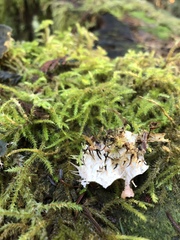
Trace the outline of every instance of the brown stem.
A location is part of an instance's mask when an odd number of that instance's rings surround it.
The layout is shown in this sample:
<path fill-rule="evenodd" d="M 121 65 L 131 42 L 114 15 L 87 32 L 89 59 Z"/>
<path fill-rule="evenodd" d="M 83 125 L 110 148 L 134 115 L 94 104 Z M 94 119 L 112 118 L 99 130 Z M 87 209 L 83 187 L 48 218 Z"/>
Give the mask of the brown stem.
<path fill-rule="evenodd" d="M 166 212 L 166 215 L 174 228 L 174 229 L 180 233 L 180 225 L 178 225 L 178 223 L 173 219 L 172 215 L 168 212 Z"/>
<path fill-rule="evenodd" d="M 102 230 L 100 226 L 97 222 L 93 217 L 91 213 L 87 208 L 83 206 L 83 212 L 85 216 L 89 219 L 94 226 L 96 230 L 99 235 L 102 235 Z"/>

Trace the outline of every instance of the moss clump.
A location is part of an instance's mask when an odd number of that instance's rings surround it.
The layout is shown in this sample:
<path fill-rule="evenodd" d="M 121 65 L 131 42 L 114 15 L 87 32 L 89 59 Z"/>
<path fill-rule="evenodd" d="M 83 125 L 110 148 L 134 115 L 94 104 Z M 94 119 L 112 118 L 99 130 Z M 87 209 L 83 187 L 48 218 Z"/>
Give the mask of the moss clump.
<path fill-rule="evenodd" d="M 124 232 L 124 223 L 120 222 L 120 212 L 125 220 L 129 213 L 135 216 L 134 224 L 143 224 L 139 221 L 149 221 L 140 208 L 145 210 L 160 199 L 162 189 L 170 184 L 179 171 L 179 119 L 180 108 L 179 99 L 180 88 L 179 75 L 179 54 L 170 54 L 167 60 L 160 57 L 156 57 L 151 53 L 136 53 L 130 50 L 124 57 L 110 60 L 102 48 L 94 49 L 93 47 L 96 37 L 81 26 L 77 25 L 77 32 L 73 34 L 71 30 L 50 34 L 49 27 L 54 22 L 45 20 L 37 31 L 37 37 L 33 42 L 15 43 L 1 60 L 1 69 L 13 71 L 23 76 L 22 82 L 15 86 L 0 84 L 1 95 L 0 118 L 0 139 L 10 143 L 6 155 L 1 159 L 5 166 L 0 174 L 1 182 L 0 194 L 1 232 L 0 239 L 89 239 L 93 238 L 112 239 L 139 239 L 135 237 L 122 236 L 126 234 L 131 235 L 136 235 L 136 230 Z M 84 133 L 98 135 L 101 128 L 108 129 L 114 129 L 126 124 L 127 129 L 137 132 L 143 129 L 148 129 L 151 122 L 158 122 L 159 126 L 157 131 L 166 132 L 168 137 L 172 142 L 171 146 L 154 145 L 148 155 L 147 159 L 150 169 L 145 177 L 141 177 L 136 180 L 139 185 L 135 199 L 127 201 L 120 199 L 121 180 L 116 182 L 106 190 L 92 185 L 83 193 L 76 177 L 71 174 L 72 166 L 72 155 L 78 155 L 80 151 Z M 152 203 L 147 203 L 142 194 L 149 194 Z M 140 240 L 150 236 L 142 231 Z M 118 204 L 119 212 L 112 214 Z"/>

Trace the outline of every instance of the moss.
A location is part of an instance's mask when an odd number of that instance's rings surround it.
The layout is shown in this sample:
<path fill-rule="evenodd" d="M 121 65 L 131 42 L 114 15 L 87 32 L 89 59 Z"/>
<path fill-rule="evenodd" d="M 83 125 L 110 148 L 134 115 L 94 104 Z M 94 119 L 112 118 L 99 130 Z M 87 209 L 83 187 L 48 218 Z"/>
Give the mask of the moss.
<path fill-rule="evenodd" d="M 150 24 L 155 24 L 155 19 L 148 17 L 146 13 L 143 11 L 134 11 L 130 14 L 133 16 L 141 20 L 141 21 L 145 21 L 143 22 Z"/>
<path fill-rule="evenodd" d="M 129 218 L 123 220 L 125 231 L 128 235 L 130 235 L 135 234 L 135 235 L 139 234 L 144 236 L 149 239 L 154 239 L 161 238 L 163 235 L 165 239 L 169 240 L 178 236 L 178 232 L 174 229 L 166 216 L 166 212 L 168 211 L 172 213 L 173 213 L 173 217 L 176 222 L 178 222 L 179 217 L 178 204 L 178 199 L 179 195 L 174 192 L 178 189 L 175 190 L 177 182 L 174 185 L 173 190 L 168 190 L 167 186 L 161 193 L 159 191 L 158 195 L 161 197 L 160 203 L 155 206 L 153 210 L 149 209 L 146 213 L 148 217 L 148 219 L 146 223 L 141 224 L 138 220 L 134 220 L 133 216 L 129 215 Z M 162 208 L 162 204 L 161 200 L 164 199 L 163 207 Z"/>
<path fill-rule="evenodd" d="M 139 28 L 154 35 L 161 39 L 169 39 L 172 33 L 171 30 L 168 25 L 162 23 L 158 23 L 157 25 L 157 20 L 151 15 L 142 11 L 133 11 L 130 15 L 138 19 L 142 22 L 144 23 L 142 27 Z"/>
<path fill-rule="evenodd" d="M 45 21 L 40 25 L 33 42 L 15 42 L 1 60 L 1 69 L 16 72 L 24 77 L 19 84 L 12 86 L 0 83 L 1 96 L 0 117 L 0 138 L 9 144 L 7 152 L 1 159 L 4 165 L 0 175 L 1 182 L 0 195 L 1 231 L 0 239 L 9 239 L 13 238 L 26 239 L 99 239 L 138 239 L 152 238 L 147 226 L 156 226 L 154 218 L 159 210 L 163 219 L 159 226 L 163 230 L 159 233 L 156 227 L 153 238 L 165 235 L 167 227 L 173 237 L 175 234 L 164 214 L 167 205 L 164 199 L 168 199 L 168 203 L 174 210 L 176 206 L 175 198 L 179 200 L 178 191 L 171 190 L 176 186 L 176 178 L 179 173 L 179 145 L 180 141 L 179 130 L 179 119 L 180 109 L 179 96 L 180 92 L 179 69 L 179 54 L 174 52 L 176 47 L 171 50 L 167 58 L 157 57 L 154 53 L 129 51 L 124 57 L 119 57 L 113 60 L 109 59 L 102 48 L 93 49 L 96 37 L 86 29 L 77 24 L 77 31 L 73 34 L 71 29 L 51 34 L 50 27 L 53 21 Z M 138 132 L 144 129 L 148 130 L 150 122 L 158 122 L 158 128 L 154 131 L 167 133 L 167 137 L 171 140 L 171 144 L 166 146 L 159 144 L 149 146 L 149 151 L 146 157 L 150 168 L 147 174 L 138 177 L 135 181 L 138 186 L 135 199 L 125 200 L 120 199 L 122 184 L 121 180 L 115 182 L 106 190 L 94 184 L 83 192 L 77 177 L 72 174 L 73 167 L 71 163 L 80 156 L 81 144 L 84 140 L 83 135 L 98 135 L 105 130 L 114 129 L 126 125 L 127 129 Z M 175 220 L 178 216 L 172 210 Z M 167 193 L 162 191 L 168 187 Z"/>

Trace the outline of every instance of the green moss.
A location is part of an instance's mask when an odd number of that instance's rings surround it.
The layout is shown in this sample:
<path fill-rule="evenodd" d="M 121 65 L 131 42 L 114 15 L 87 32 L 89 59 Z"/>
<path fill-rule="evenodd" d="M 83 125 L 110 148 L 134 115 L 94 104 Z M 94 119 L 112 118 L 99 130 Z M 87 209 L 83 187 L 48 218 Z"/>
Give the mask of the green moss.
<path fill-rule="evenodd" d="M 171 35 L 172 32 L 170 28 L 166 24 L 162 25 L 160 24 L 162 23 L 157 23 L 157 19 L 156 19 L 150 14 L 146 12 L 142 11 L 133 11 L 130 15 L 138 19 L 146 25 L 140 28 L 147 32 L 148 32 L 156 36 L 161 39 L 169 39 Z"/>
<path fill-rule="evenodd" d="M 0 239 L 18 238 L 23 239 L 113 239 L 138 239 L 151 238 L 150 233 L 143 226 L 156 225 L 153 216 L 160 207 L 162 216 L 167 205 L 162 200 L 167 198 L 163 193 L 163 189 L 171 185 L 179 173 L 179 145 L 180 141 L 179 130 L 179 123 L 180 106 L 179 97 L 180 91 L 179 68 L 179 54 L 172 54 L 175 49 L 171 51 L 166 60 L 161 57 L 155 57 L 153 53 L 146 53 L 130 51 L 123 57 L 119 57 L 114 60 L 110 60 L 102 48 L 94 49 L 93 45 L 96 37 L 84 28 L 77 24 L 77 30 L 74 34 L 70 29 L 50 34 L 49 25 L 53 25 L 51 20 L 42 23 L 36 33 L 37 37 L 33 42 L 15 43 L 1 61 L 1 68 L 15 71 L 23 76 L 22 82 L 14 86 L 0 84 L 1 95 L 0 104 L 0 139 L 9 143 L 7 154 L 1 158 L 5 168 L 0 173 L 1 184 L 0 193 L 1 232 Z M 92 185 L 81 195 L 82 188 L 78 182 L 78 177 L 72 174 L 73 167 L 71 163 L 80 153 L 83 135 L 99 135 L 101 131 L 120 127 L 126 123 L 126 127 L 137 133 L 143 129 L 148 130 L 150 122 L 158 122 L 159 127 L 156 131 L 167 133 L 167 137 L 171 140 L 171 144 L 165 148 L 160 144 L 150 146 L 146 159 L 150 167 L 148 173 L 134 180 L 138 186 L 135 199 L 125 201 L 119 198 L 123 183 L 119 180 L 106 190 L 96 185 Z M 158 226 L 162 229 L 162 235 L 166 233 L 166 226 L 171 227 L 164 217 L 163 223 Z M 147 203 L 143 195 L 150 196 L 151 204 Z M 63 178 L 58 176 L 61 168 L 64 173 Z M 154 204 L 160 204 L 155 206 L 155 210 L 147 210 Z M 174 202 L 168 195 L 168 201 L 174 206 Z M 152 234 L 159 237 L 157 230 Z M 174 199 L 179 197 L 174 191 Z M 46 61 L 55 60 L 50 64 Z M 172 236 L 176 233 L 171 229 Z"/>
<path fill-rule="evenodd" d="M 161 199 L 159 204 L 156 205 L 153 210 L 149 209 L 146 213 L 148 217 L 148 219 L 146 223 L 141 224 L 138 220 L 134 220 L 133 216 L 129 215 L 129 218 L 125 220 L 124 225 L 125 231 L 128 235 L 135 234 L 135 235 L 139 234 L 145 236 L 149 239 L 154 239 L 161 238 L 163 235 L 165 239 L 169 240 L 178 236 L 178 234 L 174 228 L 172 226 L 166 215 L 167 211 L 171 213 L 175 221 L 177 222 L 180 217 L 178 209 L 179 200 L 179 192 L 177 195 L 175 192 L 178 188 L 175 190 L 178 179 L 177 180 L 177 181 L 174 185 L 173 190 L 169 191 L 167 187 L 160 193 L 161 192 L 158 193 Z M 162 204 L 161 200 L 164 199 L 163 207 L 162 208 Z"/>
<path fill-rule="evenodd" d="M 158 26 L 154 28 L 150 28 L 148 31 L 154 35 L 161 39 L 165 39 L 163 40 L 169 39 L 169 38 L 171 35 L 171 31 L 168 27 L 164 26 Z"/>
<path fill-rule="evenodd" d="M 148 15 L 143 11 L 133 11 L 131 14 L 131 16 L 135 17 L 141 20 L 141 21 L 145 21 L 143 22 L 150 24 L 155 24 L 155 19 L 148 17 Z"/>

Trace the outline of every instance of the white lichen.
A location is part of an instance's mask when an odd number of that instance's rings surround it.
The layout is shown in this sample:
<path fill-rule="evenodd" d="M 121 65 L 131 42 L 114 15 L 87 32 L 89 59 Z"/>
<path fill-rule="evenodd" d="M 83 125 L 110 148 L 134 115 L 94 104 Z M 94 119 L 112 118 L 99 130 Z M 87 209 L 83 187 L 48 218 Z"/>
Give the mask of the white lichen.
<path fill-rule="evenodd" d="M 100 141 L 94 141 L 91 138 L 88 144 L 84 146 L 84 153 L 82 159 L 82 164 L 79 166 L 75 166 L 81 179 L 80 181 L 84 188 L 91 182 L 95 182 L 106 188 L 112 184 L 115 180 L 119 179 L 123 179 L 125 182 L 125 186 L 124 190 L 121 195 L 122 198 L 130 197 L 134 197 L 134 193 L 131 187 L 131 183 L 132 179 L 138 175 L 143 174 L 149 167 L 144 159 L 144 155 L 146 152 L 148 137 L 149 136 L 147 132 L 143 132 L 143 134 L 135 134 L 129 131 L 125 131 L 122 129 L 115 134 L 111 135 Z M 155 141 L 158 141 L 155 136 L 154 135 Z"/>

